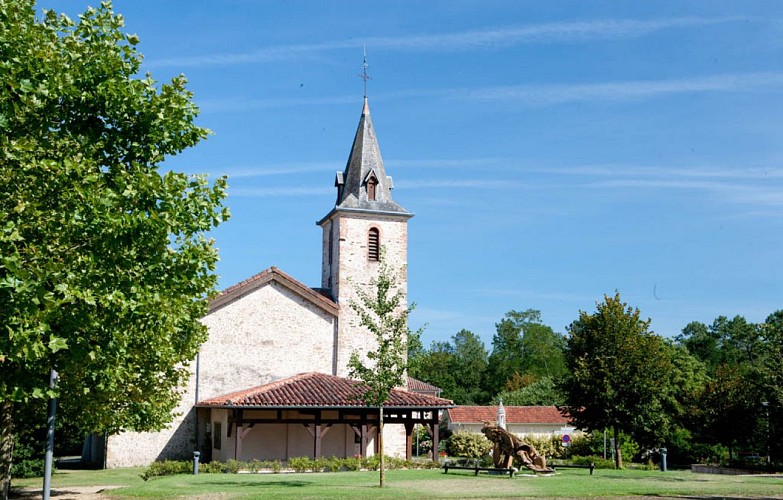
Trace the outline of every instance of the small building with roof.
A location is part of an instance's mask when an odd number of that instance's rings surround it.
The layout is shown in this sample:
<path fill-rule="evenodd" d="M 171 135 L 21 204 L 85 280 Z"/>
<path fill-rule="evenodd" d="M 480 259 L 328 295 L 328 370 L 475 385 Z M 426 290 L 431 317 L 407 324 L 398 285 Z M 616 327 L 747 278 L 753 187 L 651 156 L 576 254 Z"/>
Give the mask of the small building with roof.
<path fill-rule="evenodd" d="M 569 423 L 569 419 L 565 416 L 554 406 L 505 406 L 501 406 L 505 412 L 505 427 L 509 432 L 521 436 L 529 436 L 546 437 L 554 435 L 562 436 L 566 434 L 573 435 L 576 431 L 575 427 Z M 480 433 L 485 422 L 496 423 L 498 419 L 499 409 L 498 405 L 490 406 L 455 406 L 444 411 L 443 419 L 449 429 L 453 432 L 458 431 Z"/>

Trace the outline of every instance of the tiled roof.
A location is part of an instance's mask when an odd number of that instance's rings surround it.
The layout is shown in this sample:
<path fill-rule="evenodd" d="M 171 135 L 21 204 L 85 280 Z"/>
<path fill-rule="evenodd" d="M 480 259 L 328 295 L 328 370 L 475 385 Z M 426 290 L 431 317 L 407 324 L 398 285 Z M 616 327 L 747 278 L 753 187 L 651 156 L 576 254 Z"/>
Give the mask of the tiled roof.
<path fill-rule="evenodd" d="M 312 372 L 300 374 L 264 385 L 198 402 L 197 406 L 212 407 L 278 408 L 283 407 L 366 407 L 362 399 L 362 390 L 359 381 L 321 373 Z M 395 388 L 384 406 L 392 408 L 408 408 L 412 407 L 435 408 L 447 408 L 453 405 L 452 401 L 432 396 L 412 392 Z"/>
<path fill-rule="evenodd" d="M 569 420 L 554 406 L 504 406 L 507 423 L 521 424 L 525 423 L 568 424 Z M 498 406 L 458 406 L 447 410 L 449 421 L 453 423 L 470 424 L 496 421 Z"/>
<path fill-rule="evenodd" d="M 443 392 L 441 388 L 420 380 L 408 376 L 408 390 L 416 392 L 431 392 L 438 393 Z"/>
<path fill-rule="evenodd" d="M 275 267 L 271 267 L 241 282 L 227 288 L 210 300 L 209 307 L 210 313 L 252 292 L 273 281 L 283 286 L 327 312 L 335 316 L 339 313 L 339 306 L 324 293 L 322 289 L 312 289 Z"/>

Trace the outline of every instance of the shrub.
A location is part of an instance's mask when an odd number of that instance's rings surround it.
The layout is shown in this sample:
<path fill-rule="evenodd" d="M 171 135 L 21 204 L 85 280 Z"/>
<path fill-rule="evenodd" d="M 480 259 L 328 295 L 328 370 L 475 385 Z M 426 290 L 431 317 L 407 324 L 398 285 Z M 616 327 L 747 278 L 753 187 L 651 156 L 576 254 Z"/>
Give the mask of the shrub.
<path fill-rule="evenodd" d="M 329 459 L 322 457 L 311 459 L 311 461 L 309 469 L 313 472 L 322 472 L 329 469 Z"/>
<path fill-rule="evenodd" d="M 477 459 L 487 454 L 491 447 L 491 443 L 486 438 L 483 434 L 471 433 L 472 432 L 457 431 L 449 439 L 446 448 L 449 456 L 470 458 Z"/>
<path fill-rule="evenodd" d="M 577 455 L 572 457 L 569 462 L 574 465 L 588 466 L 592 463 L 599 469 L 614 469 L 615 465 L 611 459 L 605 459 L 600 456 L 581 456 Z"/>
<path fill-rule="evenodd" d="M 221 473 L 225 472 L 225 464 L 218 461 L 213 461 L 209 463 L 201 463 L 199 467 L 199 473 Z"/>
<path fill-rule="evenodd" d="M 404 459 L 396 457 L 390 457 L 386 456 L 385 459 L 385 468 L 388 470 L 403 469 L 408 468 L 412 468 L 412 464 Z"/>
<path fill-rule="evenodd" d="M 166 460 L 162 461 L 156 461 L 151 464 L 150 465 L 141 477 L 146 481 L 153 477 L 165 476 L 181 474 L 189 474 L 193 472 L 193 464 L 189 461 L 183 461 Z M 203 466 L 208 464 L 200 464 Z"/>
<path fill-rule="evenodd" d="M 45 465 L 45 459 L 24 459 L 12 465 L 11 474 L 13 478 L 28 478 L 41 477 L 44 475 Z"/>
<path fill-rule="evenodd" d="M 344 468 L 346 459 L 340 458 L 336 456 L 333 456 L 326 459 L 326 469 L 330 472 L 339 472 Z"/>
<path fill-rule="evenodd" d="M 347 471 L 357 471 L 361 469 L 362 463 L 360 457 L 350 457 L 342 460 L 343 465 Z"/>
<path fill-rule="evenodd" d="M 379 469 L 380 463 L 379 457 L 375 456 L 367 457 L 362 458 L 362 468 L 374 471 Z"/>
<path fill-rule="evenodd" d="M 308 457 L 293 457 L 288 460 L 288 466 L 296 472 L 305 472 L 310 470 L 312 460 Z"/>
<path fill-rule="evenodd" d="M 41 428 L 22 429 L 15 438 L 15 445 L 13 451 L 13 459 L 11 471 L 12 478 L 22 478 L 43 477 L 45 465 L 44 451 L 36 437 L 35 434 L 40 434 Z M 43 436 L 45 436 L 45 430 Z"/>
<path fill-rule="evenodd" d="M 538 454 L 550 459 L 554 459 L 565 458 L 566 452 L 567 454 L 566 448 L 561 445 L 563 439 L 558 435 L 539 436 L 531 435 L 525 435 L 521 437 L 521 439 L 535 448 Z"/>

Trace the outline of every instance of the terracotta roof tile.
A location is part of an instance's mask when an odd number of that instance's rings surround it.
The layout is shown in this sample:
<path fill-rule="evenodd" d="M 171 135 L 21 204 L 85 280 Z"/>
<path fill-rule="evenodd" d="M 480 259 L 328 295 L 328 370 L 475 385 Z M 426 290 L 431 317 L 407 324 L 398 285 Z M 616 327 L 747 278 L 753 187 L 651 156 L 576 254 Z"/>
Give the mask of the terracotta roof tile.
<path fill-rule="evenodd" d="M 358 381 L 321 373 L 312 372 L 300 374 L 263 385 L 201 401 L 196 405 L 202 407 L 245 407 L 249 408 L 270 407 L 366 407 L 362 399 L 362 389 Z M 454 402 L 445 399 L 395 388 L 385 406 L 393 408 L 400 407 L 449 408 Z"/>
<path fill-rule="evenodd" d="M 506 422 L 518 424 L 527 423 L 536 423 L 559 424 L 565 425 L 569 423 L 568 418 L 562 415 L 556 406 L 504 406 L 506 417 Z M 458 406 L 447 410 L 449 420 L 454 423 L 460 423 L 464 424 L 471 423 L 495 422 L 497 418 L 497 414 L 498 406 Z"/>
<path fill-rule="evenodd" d="M 431 392 L 438 393 L 443 392 L 441 388 L 420 380 L 408 376 L 408 390 L 416 392 Z"/>
<path fill-rule="evenodd" d="M 322 289 L 313 289 L 308 287 L 277 268 L 273 266 L 249 278 L 227 288 L 211 299 L 209 303 L 209 309 L 210 313 L 248 294 L 272 281 L 279 283 L 327 312 L 335 316 L 339 313 L 339 305 L 332 300 Z"/>

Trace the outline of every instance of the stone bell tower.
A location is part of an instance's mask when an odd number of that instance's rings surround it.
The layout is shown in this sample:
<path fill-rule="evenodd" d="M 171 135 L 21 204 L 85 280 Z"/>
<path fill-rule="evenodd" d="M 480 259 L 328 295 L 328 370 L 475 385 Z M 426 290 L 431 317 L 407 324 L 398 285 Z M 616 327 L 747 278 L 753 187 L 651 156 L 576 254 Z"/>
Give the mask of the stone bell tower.
<path fill-rule="evenodd" d="M 396 273 L 396 282 L 407 298 L 407 221 L 414 215 L 392 200 L 393 179 L 386 174 L 370 114 L 367 97 L 365 95 L 362 113 L 345 170 L 336 174 L 337 199 L 334 208 L 317 223 L 323 230 L 322 285 L 340 305 L 337 333 L 334 369 L 336 376 L 346 376 L 349 357 L 354 350 L 363 353 L 375 348 L 374 337 L 361 326 L 358 316 L 349 305 L 351 301 L 359 301 L 356 289 L 370 290 L 370 280 L 378 274 L 382 250 L 390 269 Z"/>

